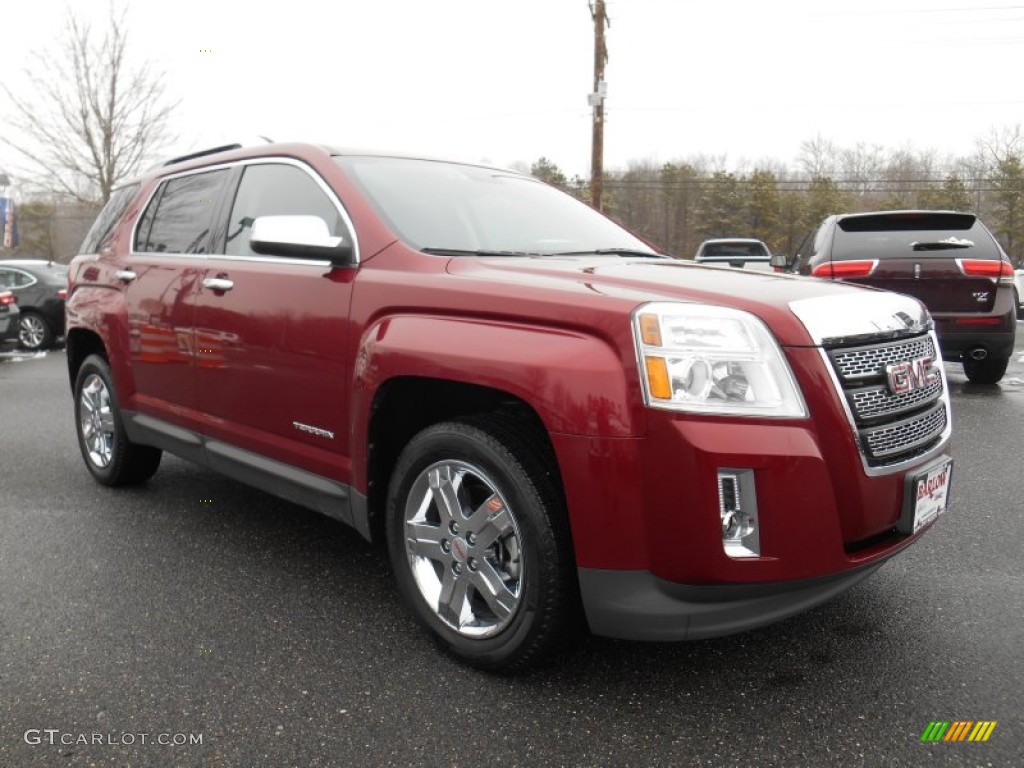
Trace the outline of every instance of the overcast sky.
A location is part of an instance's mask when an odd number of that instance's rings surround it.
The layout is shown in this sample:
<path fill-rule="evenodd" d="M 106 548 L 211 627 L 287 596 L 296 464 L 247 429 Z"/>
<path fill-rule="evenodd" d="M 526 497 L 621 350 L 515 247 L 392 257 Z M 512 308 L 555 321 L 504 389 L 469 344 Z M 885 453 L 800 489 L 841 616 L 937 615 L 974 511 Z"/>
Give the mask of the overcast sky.
<path fill-rule="evenodd" d="M 587 0 L 293 0 L 251 3 L 190 0 L 135 2 L 130 5 L 131 54 L 152 60 L 166 72 L 168 92 L 181 101 L 174 125 L 182 150 L 263 135 L 276 140 L 309 140 L 351 147 L 395 149 L 508 166 L 547 156 L 569 174 L 589 174 L 592 111 L 586 104 L 593 77 L 593 27 Z M 968 155 L 991 128 L 1019 124 L 1024 108 L 1024 2 L 1009 0 L 859 0 L 850 3 L 792 0 L 609 0 L 605 166 L 622 169 L 630 160 L 666 161 L 700 154 L 726 157 L 728 167 L 764 159 L 793 163 L 801 142 L 819 135 L 845 146 L 860 142 Z M 4 82 L 18 92 L 30 51 L 55 46 L 67 4 L 62 0 L 25 0 L 6 9 L 0 40 L 0 71 Z M 79 16 L 103 24 L 107 0 L 79 0 L 71 5 Z M 0 146 L 0 169 L 17 163 L 10 150 Z M 0 102 L 0 121 L 9 106 Z"/>

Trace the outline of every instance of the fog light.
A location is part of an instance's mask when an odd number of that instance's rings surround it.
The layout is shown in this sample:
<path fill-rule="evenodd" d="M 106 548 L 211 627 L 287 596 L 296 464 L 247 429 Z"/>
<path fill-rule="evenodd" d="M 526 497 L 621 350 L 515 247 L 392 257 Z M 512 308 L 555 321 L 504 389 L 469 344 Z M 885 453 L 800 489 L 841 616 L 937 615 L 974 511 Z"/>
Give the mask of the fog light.
<path fill-rule="evenodd" d="M 718 473 L 719 504 L 723 546 L 727 555 L 734 558 L 760 557 L 760 551 L 754 471 L 747 469 L 720 469 Z"/>

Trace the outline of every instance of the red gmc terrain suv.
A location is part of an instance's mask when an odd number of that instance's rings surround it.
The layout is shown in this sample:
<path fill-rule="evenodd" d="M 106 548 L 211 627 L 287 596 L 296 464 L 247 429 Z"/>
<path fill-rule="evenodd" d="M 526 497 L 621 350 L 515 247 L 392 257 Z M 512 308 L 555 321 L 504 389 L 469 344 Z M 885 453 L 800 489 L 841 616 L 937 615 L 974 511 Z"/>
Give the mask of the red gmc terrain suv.
<path fill-rule="evenodd" d="M 485 167 L 301 145 L 269 145 L 250 149 L 224 148 L 175 160 L 114 193 L 71 266 L 66 347 L 78 435 L 86 466 L 99 482 L 113 486 L 147 481 L 165 450 L 343 521 L 369 539 L 385 538 L 399 590 L 417 617 L 453 654 L 479 667 L 517 669 L 535 663 L 572 635 L 582 618 L 594 633 L 628 639 L 669 640 L 725 635 L 775 621 L 821 603 L 849 588 L 917 539 L 946 507 L 951 475 L 949 398 L 930 315 L 916 298 L 797 276 L 706 267 L 666 258 L 588 206 L 528 176 Z"/>

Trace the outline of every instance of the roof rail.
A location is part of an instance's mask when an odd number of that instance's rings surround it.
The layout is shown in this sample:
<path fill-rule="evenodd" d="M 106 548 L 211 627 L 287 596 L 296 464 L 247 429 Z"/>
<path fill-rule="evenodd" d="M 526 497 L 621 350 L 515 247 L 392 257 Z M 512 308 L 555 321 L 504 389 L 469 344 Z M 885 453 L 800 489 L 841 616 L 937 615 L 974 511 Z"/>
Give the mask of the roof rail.
<path fill-rule="evenodd" d="M 220 146 L 199 151 L 173 158 L 163 163 L 164 167 L 218 153 L 231 150 L 240 149 L 244 145 L 237 143 Z"/>

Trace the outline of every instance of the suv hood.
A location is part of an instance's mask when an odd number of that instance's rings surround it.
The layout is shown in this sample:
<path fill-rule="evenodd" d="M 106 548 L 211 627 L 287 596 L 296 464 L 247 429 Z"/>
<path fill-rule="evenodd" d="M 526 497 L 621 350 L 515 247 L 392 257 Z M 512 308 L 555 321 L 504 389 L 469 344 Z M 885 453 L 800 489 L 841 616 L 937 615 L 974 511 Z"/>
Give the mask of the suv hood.
<path fill-rule="evenodd" d="M 606 257 L 491 257 L 453 258 L 447 266 L 448 273 L 466 278 L 521 285 L 531 291 L 559 291 L 573 293 L 572 303 L 603 297 L 603 302 L 627 312 L 648 301 L 687 301 L 732 307 L 752 313 L 764 321 L 784 346 L 815 346 L 826 342 L 851 341 L 860 336 L 876 336 L 880 333 L 905 334 L 931 327 L 930 317 L 919 301 L 869 288 L 790 275 L 704 266 L 685 261 L 650 259 L 629 259 Z"/>

